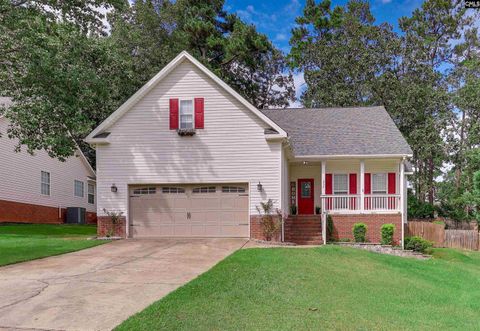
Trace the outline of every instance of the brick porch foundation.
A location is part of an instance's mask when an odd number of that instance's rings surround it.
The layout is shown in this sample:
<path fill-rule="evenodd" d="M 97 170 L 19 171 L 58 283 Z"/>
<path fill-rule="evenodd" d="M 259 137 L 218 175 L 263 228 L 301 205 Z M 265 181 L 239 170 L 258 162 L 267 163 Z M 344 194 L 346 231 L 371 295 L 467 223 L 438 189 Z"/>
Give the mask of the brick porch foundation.
<path fill-rule="evenodd" d="M 255 216 L 250 216 L 250 238 L 253 239 L 262 240 L 266 240 L 261 222 L 261 216 L 257 215 L 253 215 Z M 272 241 L 281 241 L 281 227 L 279 227 L 279 229 L 276 234 L 275 234 L 271 240 Z M 278 222 L 279 218 L 278 216 L 274 215 L 273 214 L 274 219 Z"/>
<path fill-rule="evenodd" d="M 109 235 L 117 237 L 126 238 L 126 227 L 125 229 L 126 220 L 125 216 L 120 217 L 118 223 L 112 225 L 111 217 L 107 216 L 97 216 L 97 236 L 101 237 L 105 237 Z"/>
<path fill-rule="evenodd" d="M 47 224 L 61 224 L 65 222 L 66 214 L 66 209 L 54 207 L 39 205 L 16 202 L 12 201 L 0 200 L 0 223 L 10 222 L 13 223 Z M 96 224 L 96 213 L 92 212 L 86 212 L 86 218 L 87 224 Z"/>
<path fill-rule="evenodd" d="M 331 215 L 333 222 L 333 238 L 337 240 L 347 238 L 353 241 L 353 232 L 352 230 L 355 223 L 365 223 L 367 226 L 367 231 L 366 236 L 368 241 L 372 243 L 380 243 L 381 239 L 381 226 L 384 224 L 391 223 L 395 225 L 394 240 L 394 244 L 400 244 L 401 238 L 401 214 L 367 214 L 337 215 L 333 214 Z"/>

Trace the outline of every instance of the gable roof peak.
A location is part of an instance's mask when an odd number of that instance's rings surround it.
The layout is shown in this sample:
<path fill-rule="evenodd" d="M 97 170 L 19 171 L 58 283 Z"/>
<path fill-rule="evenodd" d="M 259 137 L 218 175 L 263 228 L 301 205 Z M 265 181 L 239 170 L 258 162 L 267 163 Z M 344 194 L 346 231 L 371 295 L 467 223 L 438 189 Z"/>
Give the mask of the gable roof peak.
<path fill-rule="evenodd" d="M 95 136 L 101 133 L 111 126 L 129 110 L 142 98 L 148 93 L 164 78 L 181 63 L 186 59 L 188 60 L 210 78 L 251 111 L 264 122 L 279 132 L 279 136 L 286 137 L 287 135 L 285 131 L 243 97 L 190 54 L 187 51 L 183 50 L 170 62 L 151 79 L 135 93 L 86 137 L 85 140 L 87 143 L 94 144 L 96 140 Z"/>

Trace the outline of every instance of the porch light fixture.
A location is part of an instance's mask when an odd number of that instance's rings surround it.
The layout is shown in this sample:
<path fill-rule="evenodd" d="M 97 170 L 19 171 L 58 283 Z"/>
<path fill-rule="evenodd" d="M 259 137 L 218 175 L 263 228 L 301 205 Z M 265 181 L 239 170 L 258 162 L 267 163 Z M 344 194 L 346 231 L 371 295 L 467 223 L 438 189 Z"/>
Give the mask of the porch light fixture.
<path fill-rule="evenodd" d="M 112 184 L 111 188 L 111 192 L 116 193 L 118 190 L 117 186 L 114 184 Z"/>
<path fill-rule="evenodd" d="M 308 165 L 308 161 L 303 161 L 303 165 Z"/>
<path fill-rule="evenodd" d="M 263 187 L 261 183 L 259 182 L 257 185 L 257 189 L 260 193 L 263 189 Z"/>

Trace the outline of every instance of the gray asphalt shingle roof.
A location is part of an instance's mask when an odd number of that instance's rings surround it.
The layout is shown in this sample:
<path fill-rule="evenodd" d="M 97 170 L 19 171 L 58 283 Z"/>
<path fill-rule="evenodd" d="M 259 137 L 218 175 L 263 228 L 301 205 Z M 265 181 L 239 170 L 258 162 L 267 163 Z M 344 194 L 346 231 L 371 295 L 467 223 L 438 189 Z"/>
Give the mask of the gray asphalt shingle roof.
<path fill-rule="evenodd" d="M 321 155 L 357 155 L 412 154 L 412 150 L 387 112 L 384 107 L 353 107 L 351 108 L 319 108 L 311 109 L 307 108 L 299 109 L 294 108 L 262 110 L 262 112 L 288 133 L 294 156 Z"/>

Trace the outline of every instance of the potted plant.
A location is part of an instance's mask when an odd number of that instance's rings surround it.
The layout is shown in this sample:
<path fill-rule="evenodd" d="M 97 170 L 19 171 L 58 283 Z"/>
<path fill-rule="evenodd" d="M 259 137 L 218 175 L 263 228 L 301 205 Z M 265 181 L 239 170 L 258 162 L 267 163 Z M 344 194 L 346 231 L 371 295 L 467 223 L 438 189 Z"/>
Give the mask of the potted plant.
<path fill-rule="evenodd" d="M 292 205 L 291 207 L 290 205 L 290 214 L 292 215 L 296 215 L 297 213 L 297 207 L 296 205 Z"/>
<path fill-rule="evenodd" d="M 316 206 L 315 208 L 315 212 L 318 216 L 321 212 L 321 207 L 320 206 Z"/>

